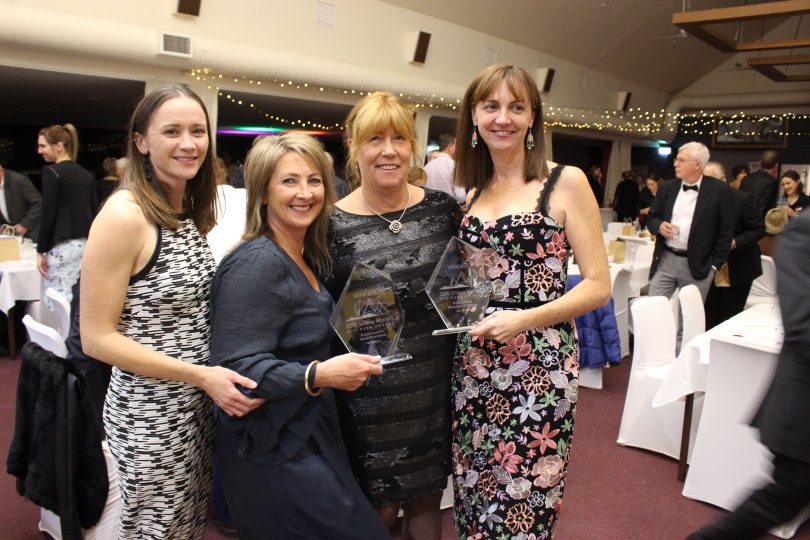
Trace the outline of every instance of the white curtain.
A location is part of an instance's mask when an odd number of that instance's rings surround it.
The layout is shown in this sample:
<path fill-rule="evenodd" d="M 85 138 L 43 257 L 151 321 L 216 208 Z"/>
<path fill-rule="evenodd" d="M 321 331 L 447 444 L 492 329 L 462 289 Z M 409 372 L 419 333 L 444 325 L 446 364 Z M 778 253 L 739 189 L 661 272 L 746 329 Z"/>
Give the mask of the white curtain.
<path fill-rule="evenodd" d="M 612 144 L 606 179 L 604 205 L 609 206 L 612 201 L 617 186 L 621 179 L 621 172 L 631 169 L 631 153 L 632 143 L 627 141 L 614 140 Z"/>
<path fill-rule="evenodd" d="M 553 162 L 552 132 L 551 129 L 546 129 L 544 132 L 544 141 L 545 159 Z"/>
<path fill-rule="evenodd" d="M 415 125 L 417 138 L 415 155 L 413 157 L 413 161 L 417 166 L 421 167 L 424 165 L 425 153 L 427 146 L 431 114 L 423 110 L 417 110 L 415 114 Z"/>

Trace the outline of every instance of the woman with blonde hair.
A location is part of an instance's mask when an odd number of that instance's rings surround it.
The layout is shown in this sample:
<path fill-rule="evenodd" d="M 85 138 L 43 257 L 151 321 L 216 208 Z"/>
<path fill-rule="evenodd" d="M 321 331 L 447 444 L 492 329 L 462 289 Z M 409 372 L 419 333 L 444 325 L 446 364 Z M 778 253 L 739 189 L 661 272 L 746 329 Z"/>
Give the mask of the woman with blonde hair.
<path fill-rule="evenodd" d="M 520 67 L 494 64 L 480 73 L 469 85 L 462 103 L 457 134 L 456 179 L 470 191 L 459 237 L 486 252 L 495 294 L 490 301 L 486 317 L 458 342 L 453 369 L 453 466 L 456 528 L 460 538 L 552 537 L 564 490 L 578 391 L 578 343 L 573 318 L 605 304 L 610 297 L 610 283 L 598 207 L 583 171 L 545 161 L 542 110 L 539 92 L 532 77 Z M 582 281 L 566 293 L 567 263 L 571 250 L 575 250 Z"/>
<path fill-rule="evenodd" d="M 762 255 L 773 257 L 775 252 L 779 235 L 783 233 L 789 219 L 789 217 L 785 207 L 771 208 L 766 214 L 764 219 L 765 225 L 765 236 L 758 241 Z"/>
<path fill-rule="evenodd" d="M 92 226 L 82 266 L 80 305 L 81 340 L 84 353 L 114 366 L 106 398 L 103 416 L 107 439 L 120 479 L 122 505 L 118 538 L 200 539 L 204 534 L 211 476 L 213 448 L 213 414 L 211 400 L 228 415 L 243 416 L 262 402 L 241 393 L 255 387 L 255 382 L 228 369 L 209 366 L 209 289 L 215 265 L 204 236 L 214 224 L 215 181 L 208 115 L 199 96 L 183 85 L 170 85 L 155 90 L 142 99 L 132 115 L 128 139 L 130 166 L 123 187 L 109 197 Z"/>
<path fill-rule="evenodd" d="M 42 194 L 42 212 L 37 246 L 39 271 L 45 280 L 45 288 L 51 287 L 70 300 L 72 296 L 72 288 L 79 278 L 82 257 L 90 229 L 98 207 L 93 175 L 75 162 L 78 150 L 78 136 L 75 127 L 71 124 L 49 126 L 40 130 L 37 143 L 38 152 L 48 164 L 42 170 L 41 178 Z M 50 307 L 50 300 L 46 298 L 46 302 Z"/>
<path fill-rule="evenodd" d="M 329 286 L 335 299 L 339 296 L 356 262 L 364 263 L 390 274 L 405 314 L 398 351 L 412 354 L 411 360 L 385 367 L 385 377 L 371 380 L 358 391 L 339 395 L 343 432 L 356 477 L 386 526 L 393 527 L 401 506 L 404 512 L 402 534 L 405 539 L 431 540 L 441 538 L 440 498 L 449 473 L 449 371 L 454 341 L 452 336 L 433 337 L 431 331 L 445 327 L 423 290 L 447 244 L 457 230 L 460 217 L 458 204 L 445 193 L 408 184 L 408 174 L 415 161 L 416 134 L 412 114 L 390 93 L 376 92 L 362 98 L 347 116 L 345 138 L 348 149 L 347 177 L 356 188 L 337 203 L 332 222 L 334 233 L 332 248 L 334 270 Z"/>
<path fill-rule="evenodd" d="M 217 271 L 212 288 L 212 363 L 232 369 L 259 383 L 246 394 L 267 401 L 242 419 L 217 412 L 216 449 L 225 495 L 240 539 L 303 538 L 378 539 L 389 537 L 353 477 L 341 438 L 333 389 L 352 391 L 364 384 L 369 377 L 383 372 L 376 357 L 349 353 L 330 358 L 329 349 L 333 335 L 329 323 L 334 302 L 318 277 L 329 272 L 331 264 L 327 235 L 330 209 L 335 199 L 332 168 L 320 144 L 309 136 L 292 133 L 257 141 L 248 154 L 244 171 L 247 194 L 247 217 L 243 242 L 224 258 Z"/>

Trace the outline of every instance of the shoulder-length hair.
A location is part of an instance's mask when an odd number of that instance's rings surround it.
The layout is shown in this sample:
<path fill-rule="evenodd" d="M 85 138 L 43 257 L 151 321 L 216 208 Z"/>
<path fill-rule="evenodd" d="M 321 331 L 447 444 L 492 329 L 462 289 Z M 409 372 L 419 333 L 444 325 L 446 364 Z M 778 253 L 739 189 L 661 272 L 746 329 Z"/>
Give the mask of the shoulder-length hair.
<path fill-rule="evenodd" d="M 163 188 L 154 176 L 149 157 L 141 154 L 136 145 L 136 134 L 145 138 L 156 111 L 169 99 L 184 96 L 192 99 L 198 103 L 204 112 L 209 143 L 204 160 L 195 177 L 187 182 L 184 199 L 184 208 L 202 234 L 209 232 L 216 223 L 216 174 L 214 166 L 214 154 L 208 112 L 201 98 L 185 85 L 168 85 L 159 88 L 145 96 L 138 104 L 132 116 L 128 130 L 128 152 L 129 164 L 124 179 L 124 188 L 130 190 L 148 220 L 162 227 L 173 229 L 179 228 L 180 222 L 177 214 L 167 199 Z"/>
<path fill-rule="evenodd" d="M 456 163 L 455 174 L 456 184 L 470 189 L 483 190 L 490 182 L 494 169 L 492 158 L 486 145 L 481 139 L 475 147 L 470 146 L 473 132 L 477 129 L 472 120 L 472 114 L 477 104 L 487 99 L 502 82 L 506 82 L 509 92 L 518 99 L 525 100 L 534 114 L 534 120 L 528 131 L 532 134 L 534 141 L 534 148 L 525 150 L 524 167 L 524 177 L 527 182 L 536 178 L 542 179 L 548 175 L 548 169 L 545 158 L 542 105 L 539 91 L 535 82 L 525 70 L 519 67 L 505 64 L 496 64 L 486 68 L 471 82 L 465 93 L 460 112 L 456 133 L 456 147 L 454 156 Z"/>
<path fill-rule="evenodd" d="M 71 161 L 75 161 L 78 153 L 78 136 L 76 128 L 72 124 L 68 123 L 63 125 L 53 125 L 43 128 L 39 131 L 39 135 L 43 136 L 48 143 L 52 145 L 61 142 L 65 150 Z"/>
<path fill-rule="evenodd" d="M 333 168 L 320 142 L 310 136 L 296 133 L 288 133 L 281 136 L 268 136 L 257 140 L 247 155 L 244 167 L 244 179 L 247 192 L 246 225 L 242 241 L 249 241 L 262 236 L 273 238 L 273 232 L 268 223 L 268 207 L 264 202 L 270 181 L 281 159 L 290 152 L 294 152 L 306 158 L 313 164 L 323 180 L 324 190 L 324 204 L 319 214 L 307 230 L 304 243 L 304 258 L 323 277 L 331 271 L 331 258 L 327 235 L 330 213 L 336 199 L 333 177 Z"/>
<path fill-rule="evenodd" d="M 413 163 L 416 146 L 416 132 L 413 114 L 404 107 L 396 96 L 387 92 L 374 92 L 364 97 L 357 102 L 347 117 L 345 123 L 345 143 L 349 151 L 345 171 L 347 179 L 353 189 L 360 185 L 361 177 L 357 159 L 357 152 L 360 144 L 373 135 L 381 133 L 390 127 L 398 134 L 403 136 L 409 141 Z"/>

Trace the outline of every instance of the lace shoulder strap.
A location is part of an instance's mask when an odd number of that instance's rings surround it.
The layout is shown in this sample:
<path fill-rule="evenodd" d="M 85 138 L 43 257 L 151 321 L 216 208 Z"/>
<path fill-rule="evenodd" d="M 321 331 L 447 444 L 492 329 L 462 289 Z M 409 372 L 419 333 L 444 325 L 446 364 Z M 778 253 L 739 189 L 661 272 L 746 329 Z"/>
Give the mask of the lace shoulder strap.
<path fill-rule="evenodd" d="M 535 211 L 545 216 L 548 216 L 548 203 L 550 195 L 553 190 L 562 170 L 565 166 L 559 163 L 550 173 L 545 185 L 538 198 L 537 206 Z"/>
<path fill-rule="evenodd" d="M 475 194 L 474 192 L 473 197 L 467 207 L 466 212 L 468 213 L 471 209 L 475 203 L 477 201 L 483 190 L 481 189 L 476 189 Z"/>

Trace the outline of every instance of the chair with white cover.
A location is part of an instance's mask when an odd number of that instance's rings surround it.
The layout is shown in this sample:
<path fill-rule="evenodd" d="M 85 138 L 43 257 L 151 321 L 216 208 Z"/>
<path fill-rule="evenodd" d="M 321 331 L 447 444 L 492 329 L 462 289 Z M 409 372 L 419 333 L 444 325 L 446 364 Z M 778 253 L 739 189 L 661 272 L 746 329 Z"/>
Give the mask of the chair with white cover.
<path fill-rule="evenodd" d="M 754 280 L 745 307 L 747 309 L 754 305 L 763 303 L 772 304 L 778 304 L 776 288 L 776 267 L 773 258 L 763 255 L 761 256 L 762 274 Z"/>
<path fill-rule="evenodd" d="M 612 222 L 608 223 L 606 231 L 605 238 L 612 240 L 617 238 L 622 235 L 623 227 L 628 224 L 623 222 Z"/>
<path fill-rule="evenodd" d="M 639 298 L 632 305 L 634 333 L 634 350 L 624 409 L 617 444 L 642 448 L 677 458 L 679 454 L 684 404 L 679 401 L 664 406 L 653 408 L 652 399 L 675 361 L 675 324 L 670 299 L 661 296 Z"/>
<path fill-rule="evenodd" d="M 119 480 L 112 456 L 107 445 L 107 441 L 102 441 L 102 450 L 106 461 L 109 483 L 109 492 L 103 513 L 98 523 L 91 529 L 83 530 L 85 540 L 102 540 L 116 537 L 121 507 L 121 498 L 119 486 Z M 62 358 L 67 357 L 67 351 L 64 340 L 56 330 L 35 320 L 29 315 L 25 315 L 23 321 L 31 341 L 43 348 Z M 44 532 L 56 540 L 62 540 L 60 517 L 51 511 L 41 508 L 39 527 L 40 531 Z"/>
<path fill-rule="evenodd" d="M 56 329 L 61 335 L 63 339 L 67 339 L 70 328 L 70 321 L 71 310 L 69 301 L 64 295 L 49 286 L 45 290 L 45 294 L 51 302 L 56 319 Z"/>

